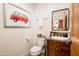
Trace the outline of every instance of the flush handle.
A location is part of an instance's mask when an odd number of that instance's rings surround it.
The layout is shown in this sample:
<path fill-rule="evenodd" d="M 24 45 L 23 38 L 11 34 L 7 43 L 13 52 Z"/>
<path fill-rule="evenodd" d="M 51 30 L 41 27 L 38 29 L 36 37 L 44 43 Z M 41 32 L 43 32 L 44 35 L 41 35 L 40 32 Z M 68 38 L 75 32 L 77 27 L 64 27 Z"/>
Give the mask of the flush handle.
<path fill-rule="evenodd" d="M 29 42 L 29 39 L 28 38 L 24 39 L 28 42 Z"/>

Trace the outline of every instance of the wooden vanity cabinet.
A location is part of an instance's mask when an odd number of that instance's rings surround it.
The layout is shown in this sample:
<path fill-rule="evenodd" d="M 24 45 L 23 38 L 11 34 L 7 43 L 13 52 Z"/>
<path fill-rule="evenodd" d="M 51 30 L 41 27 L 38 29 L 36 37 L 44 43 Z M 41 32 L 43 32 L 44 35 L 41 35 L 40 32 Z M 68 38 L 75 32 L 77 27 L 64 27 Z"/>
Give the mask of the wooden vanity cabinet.
<path fill-rule="evenodd" d="M 47 55 L 50 56 L 70 56 L 70 43 L 64 42 L 53 40 L 49 40 L 51 39 L 47 40 Z"/>

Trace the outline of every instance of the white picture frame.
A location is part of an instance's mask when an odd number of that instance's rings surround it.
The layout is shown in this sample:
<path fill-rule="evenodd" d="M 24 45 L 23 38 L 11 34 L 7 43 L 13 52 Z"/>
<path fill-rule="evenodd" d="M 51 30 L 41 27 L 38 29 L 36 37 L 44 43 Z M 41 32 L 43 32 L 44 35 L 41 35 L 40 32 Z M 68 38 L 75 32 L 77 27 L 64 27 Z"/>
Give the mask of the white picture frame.
<path fill-rule="evenodd" d="M 10 3 L 7 3 L 3 4 L 4 8 L 3 7 L 4 12 L 3 10 L 4 14 L 4 27 L 7 28 L 24 28 L 31 27 L 31 13 L 28 11 L 16 5 Z"/>

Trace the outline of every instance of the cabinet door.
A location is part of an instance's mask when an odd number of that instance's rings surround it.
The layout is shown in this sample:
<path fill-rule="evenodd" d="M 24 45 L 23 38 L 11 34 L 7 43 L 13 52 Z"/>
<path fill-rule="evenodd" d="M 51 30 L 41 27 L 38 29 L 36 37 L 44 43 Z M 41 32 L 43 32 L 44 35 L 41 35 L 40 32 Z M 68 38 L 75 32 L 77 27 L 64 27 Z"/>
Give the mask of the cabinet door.
<path fill-rule="evenodd" d="M 70 56 L 70 49 L 62 48 L 60 50 L 60 55 L 63 56 Z"/>
<path fill-rule="evenodd" d="M 47 40 L 47 55 L 50 56 L 55 56 L 55 52 L 56 44 L 55 45 L 56 42 L 52 40 Z"/>
<path fill-rule="evenodd" d="M 53 48 L 47 48 L 47 55 L 50 56 L 55 56 L 55 49 Z"/>

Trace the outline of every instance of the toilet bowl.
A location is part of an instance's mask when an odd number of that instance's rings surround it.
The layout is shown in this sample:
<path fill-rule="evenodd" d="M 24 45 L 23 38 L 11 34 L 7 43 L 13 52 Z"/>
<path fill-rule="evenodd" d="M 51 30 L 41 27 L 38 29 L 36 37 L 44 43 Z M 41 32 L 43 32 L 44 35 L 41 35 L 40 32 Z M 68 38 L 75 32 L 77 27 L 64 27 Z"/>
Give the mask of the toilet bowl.
<path fill-rule="evenodd" d="M 41 54 L 42 48 L 39 46 L 35 46 L 31 48 L 31 55 L 36 56 Z"/>
<path fill-rule="evenodd" d="M 31 48 L 30 50 L 30 54 L 33 56 L 37 56 L 41 54 L 42 52 L 42 48 L 44 45 L 44 39 L 41 38 L 36 41 L 36 45 Z"/>

